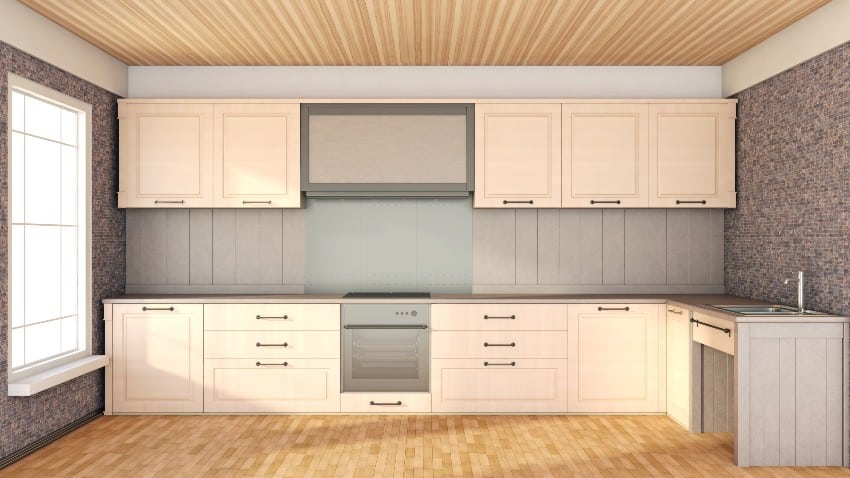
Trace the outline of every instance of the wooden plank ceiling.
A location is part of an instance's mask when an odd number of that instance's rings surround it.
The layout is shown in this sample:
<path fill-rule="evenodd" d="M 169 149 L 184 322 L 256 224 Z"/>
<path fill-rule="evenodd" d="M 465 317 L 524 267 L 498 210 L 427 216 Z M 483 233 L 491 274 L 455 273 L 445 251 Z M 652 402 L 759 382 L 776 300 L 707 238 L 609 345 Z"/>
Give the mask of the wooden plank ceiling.
<path fill-rule="evenodd" d="M 31 8 L 130 65 L 526 65 L 721 65 L 821 6 L 830 0 L 49 0 L 19 0 Z"/>

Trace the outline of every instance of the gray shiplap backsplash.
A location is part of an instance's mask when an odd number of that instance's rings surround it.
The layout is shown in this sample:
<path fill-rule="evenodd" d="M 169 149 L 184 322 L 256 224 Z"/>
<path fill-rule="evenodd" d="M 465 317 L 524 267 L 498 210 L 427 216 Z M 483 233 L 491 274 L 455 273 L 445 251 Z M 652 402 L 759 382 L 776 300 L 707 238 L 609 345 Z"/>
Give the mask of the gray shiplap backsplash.
<path fill-rule="evenodd" d="M 723 293 L 723 210 L 700 209 L 472 209 L 469 199 L 308 199 L 304 209 L 127 209 L 127 293 L 339 293 L 347 291 L 426 291 L 446 293 Z"/>

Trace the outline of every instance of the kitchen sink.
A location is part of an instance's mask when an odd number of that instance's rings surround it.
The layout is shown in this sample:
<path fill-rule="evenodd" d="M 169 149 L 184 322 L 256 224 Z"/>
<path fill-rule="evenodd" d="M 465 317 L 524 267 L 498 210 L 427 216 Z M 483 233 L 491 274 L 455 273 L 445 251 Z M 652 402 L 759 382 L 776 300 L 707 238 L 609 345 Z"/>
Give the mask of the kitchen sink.
<path fill-rule="evenodd" d="M 742 315 L 785 316 L 792 316 L 813 315 L 824 316 L 829 314 L 806 310 L 801 314 L 797 308 L 780 305 L 769 305 L 765 306 L 753 305 L 711 305 L 705 304 L 704 306 L 710 308 L 733 314 Z"/>

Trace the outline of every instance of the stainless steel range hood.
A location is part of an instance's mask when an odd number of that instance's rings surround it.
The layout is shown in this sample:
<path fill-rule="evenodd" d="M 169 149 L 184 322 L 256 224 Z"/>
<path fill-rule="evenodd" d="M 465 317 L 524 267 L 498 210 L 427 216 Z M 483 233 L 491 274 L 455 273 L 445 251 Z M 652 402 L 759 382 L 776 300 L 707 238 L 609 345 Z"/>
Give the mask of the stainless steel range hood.
<path fill-rule="evenodd" d="M 301 104 L 301 184 L 308 197 L 466 197 L 473 188 L 474 126 L 474 106 L 470 104 L 348 103 L 344 104 Z"/>

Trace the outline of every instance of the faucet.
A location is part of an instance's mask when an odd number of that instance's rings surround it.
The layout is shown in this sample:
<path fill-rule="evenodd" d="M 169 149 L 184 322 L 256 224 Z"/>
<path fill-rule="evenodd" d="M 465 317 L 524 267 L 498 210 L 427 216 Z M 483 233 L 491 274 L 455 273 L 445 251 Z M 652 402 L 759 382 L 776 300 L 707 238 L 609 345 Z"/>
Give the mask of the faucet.
<path fill-rule="evenodd" d="M 795 283 L 797 284 L 797 302 L 798 312 L 803 315 L 804 311 L 804 284 L 803 271 L 797 271 L 797 279 L 791 278 L 784 280 L 784 284 Z"/>

